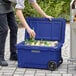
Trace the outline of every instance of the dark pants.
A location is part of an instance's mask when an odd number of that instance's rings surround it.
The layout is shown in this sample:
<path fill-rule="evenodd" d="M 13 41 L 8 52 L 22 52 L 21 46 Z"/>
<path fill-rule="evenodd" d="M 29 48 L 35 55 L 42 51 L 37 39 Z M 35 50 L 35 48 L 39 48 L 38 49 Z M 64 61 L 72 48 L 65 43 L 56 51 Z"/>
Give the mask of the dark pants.
<path fill-rule="evenodd" d="M 4 58 L 4 57 L 5 43 L 8 31 L 8 27 L 9 25 L 10 33 L 10 54 L 16 54 L 16 47 L 15 47 L 17 40 L 17 30 L 18 28 L 15 20 L 14 13 L 12 12 L 5 14 L 0 14 L 0 57 Z"/>

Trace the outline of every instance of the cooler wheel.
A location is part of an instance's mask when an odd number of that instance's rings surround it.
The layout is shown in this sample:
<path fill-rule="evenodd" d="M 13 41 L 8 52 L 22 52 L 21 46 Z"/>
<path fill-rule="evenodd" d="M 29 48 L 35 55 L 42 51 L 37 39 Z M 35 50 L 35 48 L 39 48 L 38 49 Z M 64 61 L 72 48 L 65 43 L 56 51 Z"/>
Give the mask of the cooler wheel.
<path fill-rule="evenodd" d="M 57 63 L 54 61 L 50 61 L 48 64 L 48 69 L 52 71 L 54 71 L 57 67 Z"/>
<path fill-rule="evenodd" d="M 63 58 L 62 57 L 60 61 L 59 61 L 61 65 L 63 62 Z"/>

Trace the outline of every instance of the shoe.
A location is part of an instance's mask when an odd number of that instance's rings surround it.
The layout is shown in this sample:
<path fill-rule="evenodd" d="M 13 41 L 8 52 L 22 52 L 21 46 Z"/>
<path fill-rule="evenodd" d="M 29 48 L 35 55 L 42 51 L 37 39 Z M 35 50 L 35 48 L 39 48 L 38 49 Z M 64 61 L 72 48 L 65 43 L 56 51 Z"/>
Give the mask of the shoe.
<path fill-rule="evenodd" d="M 17 55 L 11 55 L 10 58 L 11 61 L 17 61 Z"/>
<path fill-rule="evenodd" d="M 1 60 L 0 61 L 0 66 L 8 66 L 8 63 L 3 59 Z"/>

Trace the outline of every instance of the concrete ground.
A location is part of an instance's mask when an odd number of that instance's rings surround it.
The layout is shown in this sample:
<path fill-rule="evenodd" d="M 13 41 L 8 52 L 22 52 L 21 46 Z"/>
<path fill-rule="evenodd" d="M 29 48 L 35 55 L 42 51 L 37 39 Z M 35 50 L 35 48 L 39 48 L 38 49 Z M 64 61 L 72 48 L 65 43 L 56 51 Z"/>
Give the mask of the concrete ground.
<path fill-rule="evenodd" d="M 45 70 L 41 69 L 37 69 L 23 68 L 18 68 L 17 65 L 18 63 L 14 61 L 9 61 L 9 54 L 10 56 L 9 47 L 9 33 L 6 41 L 6 43 L 5 52 L 6 50 L 5 54 L 5 58 L 7 61 L 9 65 L 6 67 L 1 67 L 0 65 L 0 76 L 76 76 L 76 63 L 75 62 L 71 62 L 67 60 L 70 58 L 70 27 L 68 23 L 66 26 L 65 40 L 64 47 L 63 45 L 62 49 L 63 63 L 62 63 L 60 67 L 59 67 L 54 71 Z M 24 32 L 25 32 L 24 28 L 19 28 L 18 33 L 18 43 L 24 40 Z"/>

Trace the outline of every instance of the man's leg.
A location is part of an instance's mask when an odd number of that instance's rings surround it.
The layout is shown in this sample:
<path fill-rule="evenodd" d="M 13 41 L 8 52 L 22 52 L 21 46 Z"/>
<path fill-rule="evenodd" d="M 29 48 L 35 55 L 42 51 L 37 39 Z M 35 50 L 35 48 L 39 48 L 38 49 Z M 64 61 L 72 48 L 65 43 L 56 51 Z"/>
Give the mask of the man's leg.
<path fill-rule="evenodd" d="M 7 14 L 0 14 L 0 65 L 3 66 L 7 66 L 8 65 L 6 61 L 4 59 L 4 55 L 5 45 L 6 37 L 8 32 L 8 28 L 7 24 L 8 26 L 7 19 Z"/>
<path fill-rule="evenodd" d="M 15 19 L 14 14 L 12 11 L 10 14 L 9 12 L 7 17 L 8 21 L 8 25 L 10 29 L 10 60 L 17 60 L 17 56 L 16 53 L 17 53 L 16 49 L 17 37 L 17 31 L 18 29 L 17 24 Z"/>

